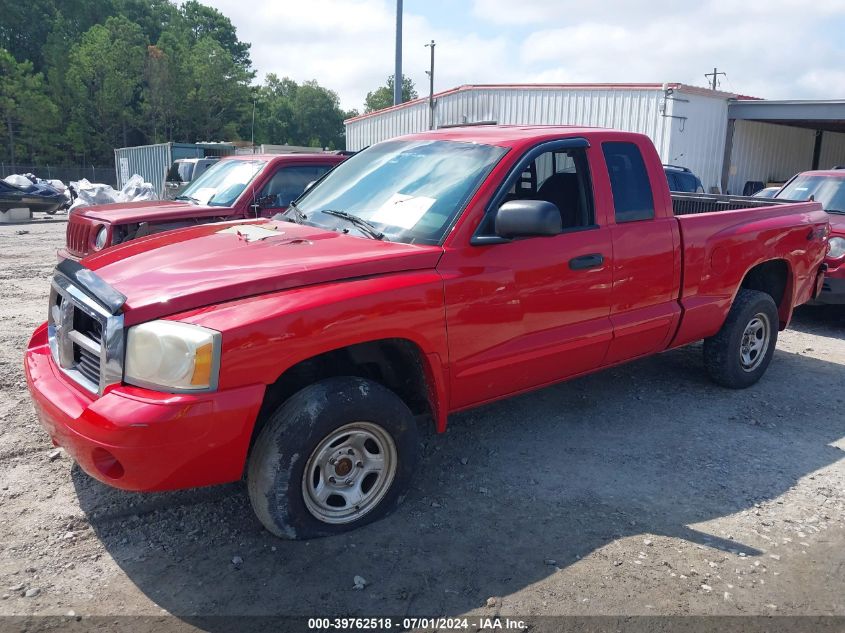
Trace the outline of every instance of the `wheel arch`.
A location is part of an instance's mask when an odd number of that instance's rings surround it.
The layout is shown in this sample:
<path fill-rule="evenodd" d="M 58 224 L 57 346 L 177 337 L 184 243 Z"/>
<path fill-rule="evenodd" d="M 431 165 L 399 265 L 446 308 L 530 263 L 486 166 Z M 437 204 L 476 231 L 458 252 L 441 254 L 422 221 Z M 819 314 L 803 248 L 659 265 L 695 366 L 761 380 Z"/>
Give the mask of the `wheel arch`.
<path fill-rule="evenodd" d="M 322 379 L 341 376 L 354 376 L 372 380 L 395 392 L 405 403 L 414 415 L 430 417 L 434 422 L 436 432 L 444 432 L 446 425 L 446 384 L 441 359 L 437 353 L 426 353 L 418 343 L 407 338 L 382 338 L 346 345 L 328 350 L 301 360 L 285 369 L 272 384 L 268 384 L 250 443 L 250 448 L 272 412 L 299 390 Z"/>
<path fill-rule="evenodd" d="M 746 289 L 759 291 L 770 295 L 778 308 L 779 329 L 783 330 L 788 324 L 792 314 L 793 305 L 793 276 L 791 266 L 787 260 L 778 258 L 757 263 L 746 272 L 738 289 Z"/>

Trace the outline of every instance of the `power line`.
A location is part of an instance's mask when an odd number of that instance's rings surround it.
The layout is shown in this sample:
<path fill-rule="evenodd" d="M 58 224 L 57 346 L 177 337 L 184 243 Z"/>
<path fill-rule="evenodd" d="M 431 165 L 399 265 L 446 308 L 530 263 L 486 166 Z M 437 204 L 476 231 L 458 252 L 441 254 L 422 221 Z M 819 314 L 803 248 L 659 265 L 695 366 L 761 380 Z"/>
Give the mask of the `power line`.
<path fill-rule="evenodd" d="M 720 75 L 727 77 L 726 72 L 719 72 L 715 66 L 712 73 L 706 73 L 704 76 L 709 79 L 711 76 L 713 81 L 709 81 L 712 90 L 717 90 L 717 77 Z"/>

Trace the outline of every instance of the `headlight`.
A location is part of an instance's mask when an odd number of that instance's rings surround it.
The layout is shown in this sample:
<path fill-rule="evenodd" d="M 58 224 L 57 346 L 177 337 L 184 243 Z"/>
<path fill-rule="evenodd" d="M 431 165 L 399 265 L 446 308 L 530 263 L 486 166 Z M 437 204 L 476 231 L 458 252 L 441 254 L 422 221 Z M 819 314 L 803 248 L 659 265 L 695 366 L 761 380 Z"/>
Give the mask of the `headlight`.
<path fill-rule="evenodd" d="M 94 246 L 95 250 L 99 250 L 103 249 L 106 245 L 108 233 L 107 227 L 102 226 L 97 233 L 95 240 Z"/>
<path fill-rule="evenodd" d="M 828 240 L 828 258 L 837 259 L 845 255 L 845 238 L 839 237 L 835 237 Z"/>
<path fill-rule="evenodd" d="M 186 392 L 209 391 L 217 388 L 220 358 L 221 333 L 202 327 L 175 321 L 158 320 L 134 326 L 128 329 L 124 378 L 125 382 L 139 386 L 172 392 Z"/>

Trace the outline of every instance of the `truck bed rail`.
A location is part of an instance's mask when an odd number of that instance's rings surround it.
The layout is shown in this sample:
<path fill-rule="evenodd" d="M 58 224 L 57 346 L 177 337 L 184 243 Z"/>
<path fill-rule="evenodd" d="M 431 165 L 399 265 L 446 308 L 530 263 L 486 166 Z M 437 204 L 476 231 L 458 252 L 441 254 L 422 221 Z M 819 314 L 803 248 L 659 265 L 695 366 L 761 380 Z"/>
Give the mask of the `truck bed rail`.
<path fill-rule="evenodd" d="M 674 216 L 717 212 L 741 209 L 754 208 L 794 203 L 795 201 L 780 199 L 711 194 L 671 193 Z"/>

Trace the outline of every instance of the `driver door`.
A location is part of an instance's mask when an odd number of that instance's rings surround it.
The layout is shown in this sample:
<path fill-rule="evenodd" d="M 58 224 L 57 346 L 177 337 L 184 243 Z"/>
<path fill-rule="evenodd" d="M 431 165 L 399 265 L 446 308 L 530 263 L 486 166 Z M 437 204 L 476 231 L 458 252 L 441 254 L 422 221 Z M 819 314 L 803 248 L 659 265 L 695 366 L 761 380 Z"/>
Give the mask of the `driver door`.
<path fill-rule="evenodd" d="M 464 408 L 573 376 L 600 366 L 612 339 L 610 312 L 613 255 L 610 232 L 594 202 L 589 166 L 591 149 L 578 139 L 543 145 L 529 153 L 511 174 L 488 208 L 488 214 L 507 200 L 540 199 L 554 203 L 561 213 L 563 230 L 559 235 L 498 241 L 487 221 L 483 220 L 475 236 L 493 237 L 493 242 L 471 244 L 446 252 L 437 269 L 444 278 L 453 409 Z"/>

